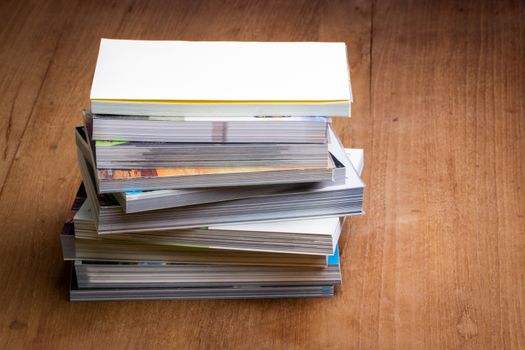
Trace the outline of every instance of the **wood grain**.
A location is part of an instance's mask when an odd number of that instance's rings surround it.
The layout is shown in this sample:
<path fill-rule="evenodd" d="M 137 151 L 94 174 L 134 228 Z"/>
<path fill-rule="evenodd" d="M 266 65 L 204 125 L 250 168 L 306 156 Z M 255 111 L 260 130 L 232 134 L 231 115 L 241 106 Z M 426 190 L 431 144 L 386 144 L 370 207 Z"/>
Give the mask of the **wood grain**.
<path fill-rule="evenodd" d="M 523 189 L 525 182 L 525 15 L 522 1 L 418 2 L 414 1 L 55 1 L 5 1 L 0 4 L 0 187 L 0 349 L 25 348 L 260 348 L 264 349 L 375 348 L 525 348 L 525 203 Z M 352 219 L 342 240 L 343 285 L 334 299 L 221 301 L 67 303 L 65 277 L 57 236 L 80 179 L 75 158 L 73 127 L 81 122 L 80 109 L 88 105 L 89 90 L 100 37 L 199 40 L 261 40 L 344 41 L 348 44 L 355 102 L 352 119 L 334 122 L 346 146 L 365 147 L 366 216 Z"/>

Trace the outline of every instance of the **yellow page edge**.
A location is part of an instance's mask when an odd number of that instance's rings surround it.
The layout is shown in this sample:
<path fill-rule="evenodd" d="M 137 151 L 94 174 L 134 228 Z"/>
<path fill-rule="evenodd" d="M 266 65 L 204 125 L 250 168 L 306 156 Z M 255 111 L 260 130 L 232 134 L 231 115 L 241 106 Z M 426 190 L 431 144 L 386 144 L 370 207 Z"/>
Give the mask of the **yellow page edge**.
<path fill-rule="evenodd" d="M 91 99 L 92 102 L 124 103 L 148 103 L 171 104 L 307 104 L 330 103 L 348 103 L 352 100 L 138 100 L 116 99 Z"/>

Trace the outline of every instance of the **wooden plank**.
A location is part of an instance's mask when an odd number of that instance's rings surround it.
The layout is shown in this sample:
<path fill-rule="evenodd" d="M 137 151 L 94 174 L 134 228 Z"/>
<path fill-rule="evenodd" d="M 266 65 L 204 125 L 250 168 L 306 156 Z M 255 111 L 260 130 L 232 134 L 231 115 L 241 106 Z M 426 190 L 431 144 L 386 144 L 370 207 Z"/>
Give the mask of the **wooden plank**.
<path fill-rule="evenodd" d="M 524 199 L 520 187 L 524 182 L 523 102 L 521 97 L 525 93 L 523 24 L 522 5 L 506 2 L 476 2 L 469 4 L 446 2 L 399 2 L 394 4 L 386 1 L 376 3 L 373 22 L 371 144 L 368 150 L 368 229 L 358 230 L 371 245 L 367 256 L 354 256 L 354 268 L 370 271 L 366 281 L 377 291 L 369 300 L 376 315 L 367 315 L 369 326 L 376 325 L 375 331 L 365 330 L 361 337 L 363 347 L 408 348 L 523 348 L 525 279 L 521 267 L 525 261 L 523 219 Z"/>
<path fill-rule="evenodd" d="M 2 48 L 0 54 L 0 118 L 0 195 L 3 188 L 4 182 L 14 159 L 22 137 L 34 111 L 33 107 L 41 91 L 42 85 L 52 63 L 59 40 L 67 23 L 74 11 L 76 2 L 72 1 L 62 4 L 56 1 L 43 2 L 39 1 L 16 1 L 12 3 L 5 1 L 0 6 L 0 19 L 4 25 L 0 30 L 0 44 Z"/>
<path fill-rule="evenodd" d="M 58 230 L 66 212 L 67 205 L 80 180 L 73 153 L 74 147 L 72 128 L 81 121 L 79 106 L 86 106 L 92 72 L 87 68 L 94 65 L 100 35 L 111 35 L 117 27 L 127 8 L 127 3 L 107 4 L 101 1 L 97 3 L 83 2 L 73 10 L 61 38 L 52 47 L 52 59 L 40 81 L 36 82 L 39 87 L 35 103 L 31 105 L 30 122 L 13 145 L 17 144 L 17 153 L 1 194 L 0 231 L 5 239 L 0 250 L 0 260 L 4 266 L 0 271 L 0 279 L 5 287 L 0 290 L 2 310 L 0 322 L 2 348 L 45 347 L 50 337 L 63 338 L 63 333 L 68 331 L 68 318 L 58 312 L 57 303 L 65 302 L 63 266 L 61 262 L 57 236 L 51 234 L 52 230 Z M 28 58 L 28 64 L 20 66 L 22 80 L 31 77 L 33 64 L 38 64 L 39 56 L 47 54 L 46 50 L 35 44 L 36 56 Z M 39 21 L 52 22 L 59 13 L 42 11 Z M 61 4 L 57 2 L 54 6 L 60 8 Z M 31 36 L 32 32 L 20 35 Z"/>

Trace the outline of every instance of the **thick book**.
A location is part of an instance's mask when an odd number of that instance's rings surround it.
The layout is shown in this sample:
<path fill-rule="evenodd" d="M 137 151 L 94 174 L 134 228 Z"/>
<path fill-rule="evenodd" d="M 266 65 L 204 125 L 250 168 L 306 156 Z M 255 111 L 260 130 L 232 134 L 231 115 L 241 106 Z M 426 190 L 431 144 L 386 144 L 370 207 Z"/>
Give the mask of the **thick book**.
<path fill-rule="evenodd" d="M 111 193 L 119 203 L 125 213 L 134 213 L 162 209 L 225 201 L 237 199 L 248 198 L 260 195 L 266 195 L 278 192 L 298 185 L 290 184 L 283 184 L 279 185 L 249 186 L 191 189 L 161 190 L 143 191 L 140 190 L 114 193 Z"/>
<path fill-rule="evenodd" d="M 329 42 L 207 42 L 124 40 L 102 39 L 100 46 L 91 92 L 91 110 L 96 114 L 176 116 L 233 117 L 262 116 L 349 116 L 352 97 L 346 47 L 345 43 Z"/>
<path fill-rule="evenodd" d="M 341 283 L 342 279 L 340 265 L 338 248 L 334 255 L 327 257 L 327 265 L 321 268 L 303 267 L 269 266 L 247 266 L 211 264 L 188 264 L 144 261 L 140 262 L 82 261 L 75 261 L 74 265 L 79 288 L 102 288 L 179 287 L 213 287 L 234 285 L 243 286 L 282 286 L 305 285 L 332 285 Z"/>
<path fill-rule="evenodd" d="M 87 110 L 85 116 L 86 123 L 92 125 L 92 140 L 108 140 L 155 142 L 210 143 L 326 143 L 326 131 L 331 118 L 321 117 L 287 117 L 283 116 L 257 117 L 169 117 L 147 116 L 101 115 L 93 115 Z"/>
<path fill-rule="evenodd" d="M 74 268 L 70 267 L 70 276 L 69 301 L 106 301 L 129 300 L 186 300 L 229 299 L 292 298 L 321 297 L 334 297 L 335 285 L 303 285 L 283 286 L 235 285 L 209 286 L 205 287 L 201 286 L 195 287 L 159 287 L 155 288 L 147 287 L 141 287 L 127 288 L 123 287 L 111 288 L 79 288 L 76 274 Z"/>
<path fill-rule="evenodd" d="M 258 166 L 271 167 L 326 167 L 329 157 L 327 144 L 262 143 L 184 143 L 162 142 L 108 141 L 96 140 L 95 149 L 97 168 L 108 169 L 126 169 L 187 168 L 254 167 Z"/>
<path fill-rule="evenodd" d="M 97 231 L 101 234 L 154 231 L 188 228 L 194 228 L 222 224 L 229 224 L 256 221 L 265 221 L 363 215 L 363 186 L 348 179 L 342 185 L 320 184 L 312 185 L 293 191 L 288 191 L 278 194 L 221 202 L 135 213 L 125 214 L 117 201 L 106 197 L 98 198 L 93 201 L 97 222 Z"/>

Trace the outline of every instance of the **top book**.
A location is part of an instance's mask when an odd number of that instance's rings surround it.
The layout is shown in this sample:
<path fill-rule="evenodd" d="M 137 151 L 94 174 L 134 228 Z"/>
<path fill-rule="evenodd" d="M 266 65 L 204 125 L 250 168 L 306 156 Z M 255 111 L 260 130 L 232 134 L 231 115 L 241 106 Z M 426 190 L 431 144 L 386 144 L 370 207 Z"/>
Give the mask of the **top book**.
<path fill-rule="evenodd" d="M 345 43 L 305 42 L 205 42 L 124 40 L 102 39 L 91 91 L 91 110 L 96 114 L 206 117 L 259 116 L 349 116 L 352 96 Z"/>

